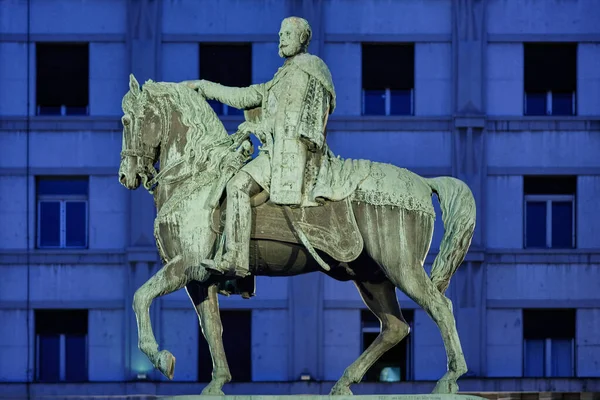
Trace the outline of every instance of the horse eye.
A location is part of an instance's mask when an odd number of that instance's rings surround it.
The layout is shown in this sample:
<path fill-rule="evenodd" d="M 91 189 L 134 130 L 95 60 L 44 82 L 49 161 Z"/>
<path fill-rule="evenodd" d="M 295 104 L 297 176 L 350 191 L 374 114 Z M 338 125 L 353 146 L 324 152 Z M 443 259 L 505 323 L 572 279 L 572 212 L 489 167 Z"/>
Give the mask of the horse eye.
<path fill-rule="evenodd" d="M 130 124 L 130 119 L 127 117 L 123 117 L 122 120 L 123 125 L 126 126 Z"/>

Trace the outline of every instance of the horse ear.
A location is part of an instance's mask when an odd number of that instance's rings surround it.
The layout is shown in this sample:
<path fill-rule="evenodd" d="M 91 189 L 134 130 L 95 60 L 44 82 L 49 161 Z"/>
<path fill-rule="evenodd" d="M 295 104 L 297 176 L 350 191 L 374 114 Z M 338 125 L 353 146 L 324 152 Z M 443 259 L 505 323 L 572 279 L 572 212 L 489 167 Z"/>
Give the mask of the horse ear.
<path fill-rule="evenodd" d="M 129 77 L 130 78 L 129 83 L 129 87 L 132 94 L 136 95 L 140 93 L 140 87 L 138 82 L 132 73 Z"/>

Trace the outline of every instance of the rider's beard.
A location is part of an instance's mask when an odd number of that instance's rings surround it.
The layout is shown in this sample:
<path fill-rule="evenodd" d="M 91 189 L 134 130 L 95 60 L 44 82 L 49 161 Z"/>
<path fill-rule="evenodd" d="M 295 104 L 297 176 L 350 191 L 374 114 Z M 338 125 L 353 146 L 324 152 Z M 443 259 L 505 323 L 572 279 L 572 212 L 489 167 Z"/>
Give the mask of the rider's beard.
<path fill-rule="evenodd" d="M 280 57 L 285 58 L 289 58 L 294 56 L 301 52 L 302 46 L 299 42 L 294 42 L 289 44 L 283 48 L 280 44 L 278 52 Z"/>

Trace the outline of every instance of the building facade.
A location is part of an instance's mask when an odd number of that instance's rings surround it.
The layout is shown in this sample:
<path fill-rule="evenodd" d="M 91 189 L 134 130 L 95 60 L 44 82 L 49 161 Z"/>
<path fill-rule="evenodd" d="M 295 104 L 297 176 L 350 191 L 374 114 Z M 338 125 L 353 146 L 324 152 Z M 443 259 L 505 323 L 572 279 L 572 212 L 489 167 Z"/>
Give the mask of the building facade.
<path fill-rule="evenodd" d="M 596 0 L 317 0 L 0 0 L 0 379 L 0 394 L 198 394 L 210 375 L 210 360 L 194 309 L 183 290 L 156 300 L 150 311 L 158 343 L 177 357 L 174 382 L 166 382 L 137 348 L 137 332 L 131 304 L 134 291 L 160 268 L 152 233 L 154 206 L 150 195 L 143 190 L 127 191 L 116 179 L 121 147 L 121 99 L 128 89 L 128 74 L 143 80 L 181 81 L 200 77 L 239 87 L 269 80 L 282 62 L 277 53 L 277 34 L 282 18 L 292 15 L 308 18 L 314 33 L 309 51 L 322 57 L 331 70 L 337 94 L 337 109 L 328 121 L 328 141 L 334 153 L 346 158 L 363 158 L 395 164 L 425 176 L 453 175 L 467 182 L 477 199 L 478 217 L 472 248 L 448 288 L 470 373 L 459 382 L 462 391 L 501 397 L 518 392 L 600 392 L 600 218 L 595 202 L 600 193 L 600 16 Z M 220 297 L 225 341 L 234 379 L 225 389 L 230 394 L 325 393 L 377 334 L 378 326 L 366 310 L 354 286 L 315 274 L 290 278 L 258 278 L 256 298 Z M 365 382 L 355 386 L 355 393 L 414 393 L 430 391 L 447 366 L 440 332 L 425 312 L 399 291 L 401 308 L 412 329 L 410 336 L 370 370 Z M 244 119 L 239 111 L 213 104 L 230 132 Z M 437 218 L 428 269 L 444 232 L 436 199 Z"/>

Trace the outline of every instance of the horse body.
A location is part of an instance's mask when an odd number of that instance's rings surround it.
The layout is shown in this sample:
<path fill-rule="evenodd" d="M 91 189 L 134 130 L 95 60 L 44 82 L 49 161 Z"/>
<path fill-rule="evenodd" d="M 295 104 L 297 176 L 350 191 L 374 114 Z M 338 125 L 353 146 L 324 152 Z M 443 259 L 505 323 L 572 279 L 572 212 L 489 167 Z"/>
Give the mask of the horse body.
<path fill-rule="evenodd" d="M 469 188 L 459 180 L 448 177 L 425 179 L 406 170 L 389 165 L 373 163 L 371 174 L 353 195 L 349 203 L 362 243 L 361 251 L 352 260 L 337 260 L 325 251 L 317 249 L 318 254 L 332 269 L 324 271 L 307 249 L 297 241 L 253 237 L 251 244 L 251 270 L 253 275 L 288 276 L 320 271 L 335 279 L 354 282 L 367 306 L 381 322 L 381 334 L 344 373 L 330 394 L 351 394 L 350 385 L 358 382 L 381 355 L 398 343 L 410 332 L 400 310 L 394 289 L 399 288 L 427 312 L 440 328 L 448 359 L 448 371 L 438 382 L 434 392 L 451 393 L 458 391 L 456 380 L 467 371 L 450 304 L 444 293 L 451 277 L 462 261 L 469 247 L 475 224 L 475 204 Z M 185 287 L 198 314 L 202 331 L 209 345 L 213 362 L 213 378 L 202 394 L 222 394 L 222 386 L 231 379 L 223 347 L 217 293 L 225 278 L 208 274 L 199 263 L 218 251 L 221 236 L 213 224 L 212 198 L 223 189 L 222 175 L 225 161 L 231 156 L 231 139 L 206 101 L 190 89 L 178 84 L 147 82 L 143 91 L 131 76 L 130 89 L 123 102 L 124 117 L 131 121 L 125 126 L 120 180 L 128 189 L 136 189 L 141 180 L 153 192 L 158 212 L 155 222 L 155 236 L 164 267 L 136 291 L 133 305 L 138 323 L 139 347 L 159 370 L 169 378 L 173 377 L 175 359 L 167 350 L 160 351 L 152 332 L 148 310 L 153 299 Z M 446 231 L 429 278 L 423 267 L 432 240 L 434 216 L 430 198 L 434 192 L 439 196 Z M 152 165 L 159 156 L 162 167 L 156 179 Z"/>

